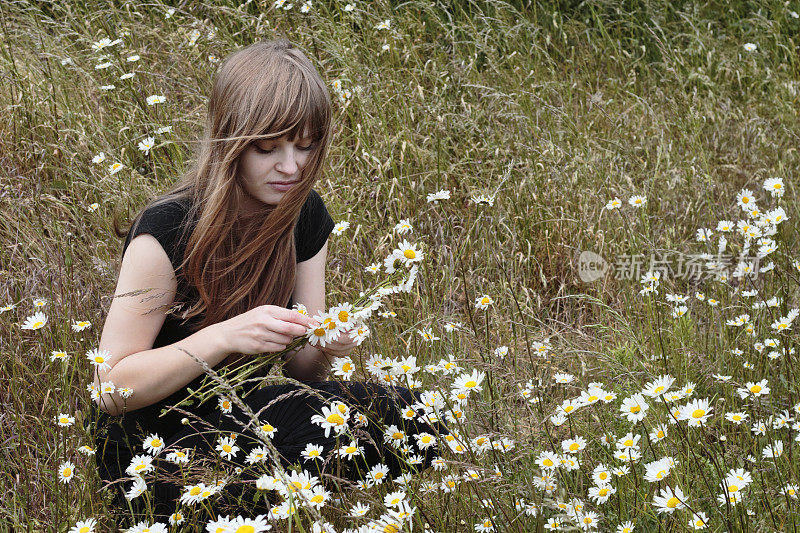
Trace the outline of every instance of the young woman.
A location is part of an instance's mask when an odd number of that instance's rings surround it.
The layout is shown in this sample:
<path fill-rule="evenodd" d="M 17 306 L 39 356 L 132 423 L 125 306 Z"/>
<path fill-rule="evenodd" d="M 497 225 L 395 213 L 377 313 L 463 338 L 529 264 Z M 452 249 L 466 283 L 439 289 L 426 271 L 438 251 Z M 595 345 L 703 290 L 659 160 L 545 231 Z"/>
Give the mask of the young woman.
<path fill-rule="evenodd" d="M 98 397 L 98 463 L 102 479 L 112 481 L 152 470 L 130 463 L 139 454 L 156 453 L 153 464 L 163 479 L 147 479 L 158 517 L 174 513 L 185 484 L 198 481 L 181 478 L 181 467 L 163 459 L 169 450 L 188 450 L 190 459 L 204 455 L 219 458 L 217 437 L 235 432 L 245 436 L 235 442 L 240 452 L 223 456 L 227 473 L 235 466 L 247 468 L 243 457 L 259 443 L 252 429 L 243 430 L 236 420 L 245 420 L 239 408 L 206 404 L 160 415 L 198 386 L 205 372 L 186 351 L 218 370 L 264 352 L 278 352 L 316 323 L 310 317 L 325 309 L 325 270 L 328 236 L 334 225 L 320 196 L 314 190 L 330 141 L 331 103 L 327 88 L 308 58 L 288 41 L 256 43 L 229 56 L 216 75 L 208 105 L 206 132 L 193 166 L 172 189 L 158 198 L 137 216 L 127 234 L 116 291 L 105 322 L 99 348 L 112 354 L 106 365 L 97 366 L 95 387 L 105 382 L 134 390 L 131 396 L 123 399 L 118 392 Z M 301 455 L 310 442 L 324 447 L 323 457 L 336 448 L 336 436 L 311 423 L 310 418 L 336 399 L 361 412 L 378 416 L 363 429 L 365 450 L 360 471 L 381 462 L 398 474 L 403 462 L 383 447 L 383 425 L 404 426 L 400 410 L 418 399 L 406 389 L 325 381 L 332 358 L 350 353 L 356 343 L 346 334 L 321 349 L 308 345 L 284 358 L 283 373 L 312 387 L 318 394 L 312 395 L 293 385 L 267 385 L 246 396 L 246 402 L 259 418 L 277 428 L 272 438 L 284 464 L 309 464 Z M 223 491 L 236 494 L 248 483 L 232 484 Z M 304 304 L 308 316 L 292 309 L 293 304 Z M 431 460 L 433 449 L 413 451 Z M 434 430 L 421 424 L 409 432 Z M 135 489 L 127 495 L 135 503 Z M 122 486 L 130 491 L 130 480 Z"/>

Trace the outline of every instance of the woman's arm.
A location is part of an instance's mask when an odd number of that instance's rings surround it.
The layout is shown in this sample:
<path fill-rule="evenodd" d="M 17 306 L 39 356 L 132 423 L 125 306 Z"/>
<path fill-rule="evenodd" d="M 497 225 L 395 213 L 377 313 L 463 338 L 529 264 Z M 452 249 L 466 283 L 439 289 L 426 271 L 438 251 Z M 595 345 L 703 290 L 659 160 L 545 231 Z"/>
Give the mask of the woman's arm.
<path fill-rule="evenodd" d="M 209 326 L 174 344 L 153 349 L 154 341 L 164 322 L 167 310 L 173 303 L 177 286 L 173 268 L 165 251 L 153 235 L 143 234 L 132 239 L 124 255 L 115 294 L 104 324 L 98 349 L 110 351 L 109 368 L 96 370 L 94 382 L 97 387 L 102 382 L 111 381 L 118 387 L 133 388 L 133 396 L 124 402 L 117 394 L 104 394 L 96 401 L 101 409 L 113 415 L 120 414 L 124 404 L 128 411 L 152 404 L 170 395 L 203 373 L 202 366 L 178 347 L 184 348 L 212 366 L 223 360 L 229 353 L 218 325 Z"/>

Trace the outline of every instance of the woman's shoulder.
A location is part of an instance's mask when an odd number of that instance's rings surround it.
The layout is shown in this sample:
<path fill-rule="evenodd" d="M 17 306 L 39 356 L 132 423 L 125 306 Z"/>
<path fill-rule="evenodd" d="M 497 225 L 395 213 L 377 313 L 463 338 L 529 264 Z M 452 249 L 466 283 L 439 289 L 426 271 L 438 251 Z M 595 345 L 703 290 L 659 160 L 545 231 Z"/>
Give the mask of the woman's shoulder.
<path fill-rule="evenodd" d="M 126 238 L 122 254 L 134 237 L 143 234 L 149 234 L 156 238 L 171 258 L 172 252 L 186 225 L 186 220 L 190 210 L 191 203 L 189 199 L 181 198 L 169 198 L 155 201 L 148 206 L 136 217 Z"/>

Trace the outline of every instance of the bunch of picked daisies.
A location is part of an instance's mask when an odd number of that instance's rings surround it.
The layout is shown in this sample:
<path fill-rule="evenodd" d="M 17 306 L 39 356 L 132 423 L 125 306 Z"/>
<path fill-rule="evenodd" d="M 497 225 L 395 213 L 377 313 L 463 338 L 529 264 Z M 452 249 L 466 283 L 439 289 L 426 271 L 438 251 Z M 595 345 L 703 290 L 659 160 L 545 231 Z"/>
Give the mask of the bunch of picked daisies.
<path fill-rule="evenodd" d="M 371 334 L 367 323 L 373 313 L 382 307 L 384 298 L 392 294 L 411 291 L 415 283 L 420 263 L 424 257 L 424 253 L 419 247 L 404 240 L 383 261 L 384 270 L 388 276 L 370 291 L 361 293 L 354 303 L 346 302 L 332 307 L 327 311 L 311 317 L 320 325 L 308 329 L 305 335 L 295 338 L 283 351 L 265 354 L 252 358 L 251 362 L 234 369 L 220 372 L 219 376 L 234 390 L 239 389 L 251 379 L 257 379 L 258 371 L 280 360 L 283 355 L 303 347 L 306 343 L 323 348 L 328 344 L 334 341 L 343 333 L 349 333 L 359 346 Z M 178 406 L 191 404 L 196 400 L 202 403 L 219 394 L 217 382 L 207 376 L 200 388 L 181 401 Z M 294 309 L 307 315 L 309 311 L 301 304 L 295 304 Z M 228 395 L 230 391 L 224 391 L 223 395 Z"/>

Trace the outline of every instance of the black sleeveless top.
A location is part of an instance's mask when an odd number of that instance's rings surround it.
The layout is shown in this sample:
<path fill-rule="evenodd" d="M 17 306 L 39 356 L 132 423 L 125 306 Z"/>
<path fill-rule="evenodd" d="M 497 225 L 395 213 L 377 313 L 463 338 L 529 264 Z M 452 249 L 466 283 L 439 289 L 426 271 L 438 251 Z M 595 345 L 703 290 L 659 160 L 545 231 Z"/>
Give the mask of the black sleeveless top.
<path fill-rule="evenodd" d="M 176 302 L 193 301 L 199 297 L 196 288 L 190 285 L 179 268 L 189 235 L 196 224 L 196 220 L 189 220 L 189 200 L 174 200 L 169 202 L 148 208 L 141 216 L 138 224 L 131 228 L 123 246 L 122 257 L 133 238 L 144 233 L 150 234 L 156 238 L 167 254 L 174 268 L 177 281 Z M 125 440 L 135 432 L 158 433 L 163 439 L 181 429 L 180 419 L 184 416 L 174 411 L 159 417 L 163 409 L 176 403 L 188 395 L 188 388 L 196 389 L 204 378 L 203 374 L 185 386 L 159 402 L 124 414 L 118 417 L 120 424 L 114 424 L 109 428 L 115 441 Z M 296 262 L 300 263 L 313 257 L 321 250 L 334 227 L 334 223 L 322 199 L 316 191 L 312 190 L 301 210 L 295 229 Z M 185 321 L 180 311 L 168 313 L 152 347 L 157 348 L 178 342 L 195 332 L 191 327 L 199 324 L 201 316 Z M 216 406 L 216 402 L 209 401 L 198 408 L 189 410 L 200 416 L 210 413 Z M 100 420 L 114 418 L 97 409 Z M 124 430 L 125 435 L 120 434 L 119 430 Z"/>

